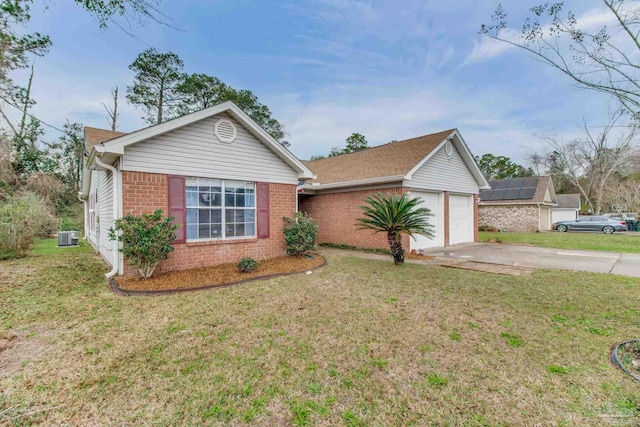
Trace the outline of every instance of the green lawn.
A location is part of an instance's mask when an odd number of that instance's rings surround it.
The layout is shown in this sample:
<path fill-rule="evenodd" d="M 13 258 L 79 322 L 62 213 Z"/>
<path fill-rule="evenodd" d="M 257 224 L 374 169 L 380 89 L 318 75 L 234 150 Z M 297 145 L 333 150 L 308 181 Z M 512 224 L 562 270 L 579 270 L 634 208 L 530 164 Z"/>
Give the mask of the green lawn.
<path fill-rule="evenodd" d="M 495 426 L 556 425 L 574 426 L 637 425 L 640 421 L 640 386 L 610 364 L 607 357 L 613 344 L 637 336 L 640 313 L 640 280 L 615 276 L 539 270 L 529 277 L 511 277 L 421 265 L 394 266 L 391 262 L 367 260 L 340 254 L 329 256 L 329 265 L 308 275 L 292 276 L 216 290 L 159 297 L 121 297 L 110 292 L 102 279 L 107 267 L 89 248 L 57 250 L 53 241 L 41 241 L 33 257 L 0 264 L 0 425 L 296 425 L 384 426 L 388 425 Z"/>
<path fill-rule="evenodd" d="M 626 234 L 616 234 L 606 235 L 602 233 L 568 232 L 564 233 L 552 231 L 540 233 L 523 233 L 479 232 L 479 241 L 484 242 L 490 239 L 494 240 L 498 239 L 504 242 L 511 243 L 529 244 L 542 247 L 565 249 L 588 250 L 620 252 L 633 253 L 640 253 L 640 233 Z"/>

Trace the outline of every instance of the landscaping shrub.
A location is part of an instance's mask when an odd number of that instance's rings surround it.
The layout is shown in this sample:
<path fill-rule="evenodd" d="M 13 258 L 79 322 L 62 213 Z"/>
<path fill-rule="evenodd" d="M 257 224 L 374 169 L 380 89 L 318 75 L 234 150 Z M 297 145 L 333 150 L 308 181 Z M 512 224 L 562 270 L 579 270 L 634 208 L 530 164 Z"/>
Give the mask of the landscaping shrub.
<path fill-rule="evenodd" d="M 4 259 L 25 256 L 33 243 L 34 237 L 49 237 L 53 233 L 56 222 L 54 217 L 47 207 L 46 203 L 43 198 L 32 192 L 22 192 L 7 200 L 0 205 L 0 258 Z"/>
<path fill-rule="evenodd" d="M 497 232 L 498 230 L 496 227 L 488 225 L 480 225 L 478 229 L 482 232 Z"/>
<path fill-rule="evenodd" d="M 115 221 L 114 227 L 109 229 L 109 240 L 116 240 L 122 243 L 121 251 L 129 263 L 137 267 L 141 276 L 146 279 L 152 276 L 156 267 L 162 260 L 167 259 L 174 248 L 170 245 L 176 237 L 175 232 L 177 225 L 171 225 L 172 217 L 164 217 L 162 210 L 158 209 L 152 214 L 143 214 L 139 216 L 128 214 L 122 218 Z"/>
<path fill-rule="evenodd" d="M 258 262 L 252 258 L 248 257 L 245 257 L 240 260 L 237 265 L 239 271 L 244 273 L 248 273 L 252 272 L 256 270 L 258 266 Z"/>
<path fill-rule="evenodd" d="M 285 223 L 284 230 L 285 241 L 287 248 L 287 253 L 296 256 L 300 256 L 305 253 L 314 249 L 318 230 L 318 225 L 313 219 L 302 212 L 296 212 L 293 218 L 284 218 Z"/>

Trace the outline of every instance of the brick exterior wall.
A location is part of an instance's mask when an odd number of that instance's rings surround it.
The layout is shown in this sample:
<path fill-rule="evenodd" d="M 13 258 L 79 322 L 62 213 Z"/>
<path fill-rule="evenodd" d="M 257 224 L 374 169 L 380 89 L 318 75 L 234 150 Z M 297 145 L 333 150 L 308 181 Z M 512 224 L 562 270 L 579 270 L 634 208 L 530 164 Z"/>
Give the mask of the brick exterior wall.
<path fill-rule="evenodd" d="M 534 205 L 481 206 L 479 208 L 479 225 L 487 225 L 499 228 L 497 229 L 513 232 L 534 232 L 539 230 L 539 214 L 538 207 Z"/>
<path fill-rule="evenodd" d="M 299 210 L 307 213 L 319 224 L 317 243 L 324 243 L 345 244 L 358 247 L 389 249 L 386 233 L 379 233 L 375 234 L 369 230 L 357 230 L 356 225 L 357 219 L 362 217 L 362 211 L 357 207 L 365 204 L 365 198 L 379 191 L 383 193 L 405 193 L 409 189 L 400 187 L 396 187 L 379 190 L 366 190 L 310 195 L 302 195 L 299 200 Z M 408 253 L 409 250 L 409 237 L 403 234 L 402 239 L 403 246 Z"/>
<path fill-rule="evenodd" d="M 168 259 L 160 263 L 156 271 L 161 272 L 203 267 L 239 261 L 242 257 L 251 257 L 257 260 L 277 257 L 285 254 L 284 236 L 282 232 L 283 226 L 283 217 L 291 217 L 295 214 L 296 202 L 296 186 L 287 184 L 272 184 L 270 186 L 270 237 L 265 239 L 253 238 L 234 240 L 199 242 L 189 242 L 182 244 L 174 244 L 175 250 Z M 131 213 L 137 215 L 144 213 L 151 213 L 157 209 L 162 209 L 166 214 L 168 207 L 168 192 L 167 175 L 159 174 L 124 171 L 122 175 L 123 203 L 123 214 Z M 127 265 L 125 260 L 125 275 L 137 275 L 137 268 Z"/>

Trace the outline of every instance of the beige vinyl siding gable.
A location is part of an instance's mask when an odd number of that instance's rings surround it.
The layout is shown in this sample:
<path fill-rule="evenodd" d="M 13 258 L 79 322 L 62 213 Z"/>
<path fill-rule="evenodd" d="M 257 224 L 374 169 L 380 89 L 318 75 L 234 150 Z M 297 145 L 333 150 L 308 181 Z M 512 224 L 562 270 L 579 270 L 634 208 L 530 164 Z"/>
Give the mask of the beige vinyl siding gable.
<path fill-rule="evenodd" d="M 123 159 L 123 170 L 130 171 L 158 173 L 234 180 L 271 182 L 297 184 L 298 180 L 297 173 L 288 165 L 240 124 L 226 114 L 220 114 L 188 125 L 125 148 Z M 229 120 L 236 126 L 237 138 L 231 143 L 221 141 L 214 135 L 214 123 L 221 118 Z"/>
<path fill-rule="evenodd" d="M 403 185 L 411 188 L 454 192 L 468 194 L 479 194 L 479 185 L 454 145 L 451 159 L 447 155 L 444 147 L 442 147 L 427 160 L 412 176 L 410 180 L 405 180 Z"/>

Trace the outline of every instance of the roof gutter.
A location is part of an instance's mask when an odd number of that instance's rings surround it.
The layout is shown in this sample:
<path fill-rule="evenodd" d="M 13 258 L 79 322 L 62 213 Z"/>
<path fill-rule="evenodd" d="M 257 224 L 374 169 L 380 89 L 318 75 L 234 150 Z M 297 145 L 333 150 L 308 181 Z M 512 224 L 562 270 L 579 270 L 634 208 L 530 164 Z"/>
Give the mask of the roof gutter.
<path fill-rule="evenodd" d="M 112 173 L 113 191 L 112 190 L 113 204 L 113 220 L 115 221 L 118 217 L 118 173 L 115 167 L 111 165 L 104 163 L 100 158 L 96 156 L 95 159 L 95 163 L 100 166 L 108 170 Z M 105 278 L 108 280 L 116 275 L 119 269 L 119 244 L 118 240 L 114 240 L 113 255 L 113 259 L 112 270 L 105 274 Z"/>
<path fill-rule="evenodd" d="M 370 185 L 383 184 L 395 182 L 402 182 L 405 176 L 401 175 L 398 175 L 396 176 L 385 177 L 377 178 L 373 178 L 358 180 L 337 182 L 333 183 L 322 184 L 316 183 L 309 184 L 305 184 L 301 187 L 306 190 L 322 190 L 343 188 L 350 187 L 363 186 Z"/>

